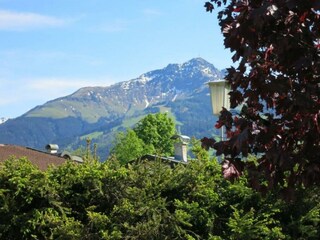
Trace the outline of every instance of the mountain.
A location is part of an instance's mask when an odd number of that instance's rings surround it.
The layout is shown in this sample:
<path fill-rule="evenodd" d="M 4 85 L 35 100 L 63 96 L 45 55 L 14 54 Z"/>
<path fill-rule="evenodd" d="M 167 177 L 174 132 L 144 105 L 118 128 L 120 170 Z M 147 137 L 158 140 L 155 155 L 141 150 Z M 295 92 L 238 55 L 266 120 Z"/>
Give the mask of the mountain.
<path fill-rule="evenodd" d="M 202 58 L 196 58 L 182 64 L 170 64 L 165 68 L 148 72 L 135 79 L 119 83 L 106 87 L 85 87 L 68 96 L 62 97 L 48 102 L 29 111 L 20 117 L 8 121 L 0 125 L 0 143 L 9 143 L 41 149 L 48 143 L 57 143 L 60 147 L 74 149 L 85 144 L 85 139 L 88 137 L 98 144 L 99 152 L 103 159 L 107 154 L 115 133 L 133 125 L 146 114 L 160 111 L 165 112 L 176 119 L 182 133 L 190 136 L 194 136 L 199 138 L 212 133 L 214 124 L 216 120 L 212 114 L 208 87 L 206 83 L 223 77 L 223 73 Z"/>
<path fill-rule="evenodd" d="M 2 124 L 8 120 L 9 118 L 4 117 L 0 117 L 0 124 Z"/>

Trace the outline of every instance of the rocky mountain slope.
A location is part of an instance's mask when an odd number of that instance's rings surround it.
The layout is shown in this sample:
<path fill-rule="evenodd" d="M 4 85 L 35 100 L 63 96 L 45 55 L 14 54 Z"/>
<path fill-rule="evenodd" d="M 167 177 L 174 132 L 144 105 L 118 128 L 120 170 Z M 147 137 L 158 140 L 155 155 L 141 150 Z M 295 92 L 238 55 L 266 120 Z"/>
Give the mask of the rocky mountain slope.
<path fill-rule="evenodd" d="M 106 157 L 115 132 L 131 126 L 148 113 L 161 111 L 166 112 L 176 119 L 182 133 L 191 136 L 201 137 L 210 134 L 209 130 L 213 131 L 215 119 L 212 115 L 208 88 L 206 83 L 223 77 L 223 73 L 217 69 L 213 65 L 201 58 L 196 58 L 182 64 L 170 64 L 165 68 L 146 73 L 135 79 L 118 83 L 108 87 L 90 87 L 82 88 L 70 95 L 50 101 L 43 105 L 36 107 L 18 118 L 9 120 L 0 125 L 0 143 L 11 143 L 41 149 L 48 143 L 57 143 L 63 148 L 76 148 L 83 144 L 87 137 L 98 143 L 100 156 Z"/>

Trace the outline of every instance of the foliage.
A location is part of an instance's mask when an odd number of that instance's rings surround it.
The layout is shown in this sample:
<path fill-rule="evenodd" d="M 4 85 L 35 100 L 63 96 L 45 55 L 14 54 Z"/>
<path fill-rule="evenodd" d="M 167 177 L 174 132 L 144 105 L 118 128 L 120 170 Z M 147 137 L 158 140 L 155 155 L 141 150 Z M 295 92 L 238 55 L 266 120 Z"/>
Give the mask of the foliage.
<path fill-rule="evenodd" d="M 232 116 L 229 111 L 223 109 L 217 124 L 218 128 L 225 126 L 229 140 L 214 144 L 218 154 L 225 154 L 229 168 L 237 169 L 231 177 L 236 177 L 243 169 L 244 164 L 248 169 L 253 181 L 253 185 L 261 190 L 273 188 L 279 184 L 285 184 L 292 190 L 297 183 L 306 186 L 320 183 L 320 97 L 320 2 L 315 0 L 306 1 L 294 0 L 287 1 L 281 0 L 259 0 L 255 1 L 239 0 L 212 0 L 204 5 L 210 13 L 216 6 L 226 5 L 225 9 L 219 12 L 218 17 L 223 34 L 225 47 L 231 50 L 234 54 L 232 59 L 237 67 L 229 67 L 226 79 L 231 85 L 230 101 L 232 109 L 243 104 L 240 116 Z M 249 152 L 259 155 L 257 167 L 241 161 L 241 156 L 247 156 Z M 258 178 L 263 178 L 268 182 L 267 186 L 262 185 Z"/>
<path fill-rule="evenodd" d="M 126 132 L 120 132 L 116 137 L 114 146 L 111 151 L 111 154 L 114 154 L 118 160 L 124 164 L 128 162 L 139 158 L 147 154 L 157 154 L 171 156 L 173 155 L 173 142 L 171 138 L 175 132 L 175 125 L 173 120 L 165 113 L 158 113 L 154 114 L 149 114 L 139 121 L 132 130 L 128 128 Z"/>
<path fill-rule="evenodd" d="M 152 145 L 157 152 L 163 155 L 171 156 L 173 152 L 173 143 L 171 138 L 175 133 L 175 124 L 173 120 L 165 113 L 157 113 L 155 114 L 149 114 L 138 122 L 134 129 L 134 130 L 137 135 L 144 143 L 148 145 Z"/>
<path fill-rule="evenodd" d="M 72 239 L 71 234 L 75 236 L 80 236 L 79 222 L 73 218 L 66 215 L 67 210 L 63 205 L 56 189 L 51 184 L 46 173 L 39 170 L 34 166 L 25 158 L 19 159 L 12 158 L 6 161 L 2 167 L 0 173 L 0 239 L 48 239 L 53 238 L 68 239 Z"/>
<path fill-rule="evenodd" d="M 209 152 L 203 148 L 202 149 L 201 141 L 196 139 L 197 138 L 192 138 L 191 141 L 191 147 L 192 145 L 191 151 L 194 156 L 195 159 L 200 160 L 204 160 L 208 161 L 209 159 Z"/>
<path fill-rule="evenodd" d="M 320 239 L 320 204 L 319 187 L 304 189 L 300 187 L 295 202 L 285 202 L 277 197 L 277 192 L 270 192 L 264 196 L 249 187 L 246 177 L 241 177 L 233 183 L 224 179 L 221 174 L 221 166 L 214 160 L 203 159 L 190 161 L 187 165 L 179 164 L 174 167 L 160 161 L 140 161 L 124 166 L 116 159 L 110 159 L 106 162 L 86 161 L 82 165 L 71 162 L 42 172 L 25 159 L 12 158 L 6 161 L 0 168 L 0 239 Z"/>
<path fill-rule="evenodd" d="M 153 146 L 151 145 L 146 145 L 143 141 L 143 140 L 138 137 L 135 131 L 129 129 L 124 133 L 125 132 L 120 132 L 117 136 L 115 145 L 111 151 L 111 154 L 114 154 L 121 163 L 127 163 L 128 161 L 137 159 L 146 154 L 154 151 Z"/>

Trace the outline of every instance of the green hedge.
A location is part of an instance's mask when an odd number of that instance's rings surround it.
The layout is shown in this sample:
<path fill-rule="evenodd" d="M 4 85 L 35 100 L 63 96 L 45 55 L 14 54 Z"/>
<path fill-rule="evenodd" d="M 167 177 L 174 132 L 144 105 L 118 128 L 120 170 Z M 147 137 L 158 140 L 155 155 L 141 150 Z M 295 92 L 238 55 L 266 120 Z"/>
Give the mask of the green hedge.
<path fill-rule="evenodd" d="M 111 159 L 104 163 L 88 162 L 79 165 L 69 162 L 59 167 L 42 172 L 35 167 L 26 159 L 16 159 L 12 158 L 0 166 L 0 239 L 320 239 L 320 210 L 319 189 L 297 189 L 296 199 L 291 202 L 285 202 L 277 197 L 279 192 L 271 192 L 264 196 L 247 187 L 247 180 L 242 178 L 232 184 L 222 178 L 220 166 L 213 160 L 202 160 L 192 161 L 187 165 L 177 165 L 173 168 L 159 161 L 148 162 L 144 161 L 127 166 L 120 165 L 116 159 Z"/>

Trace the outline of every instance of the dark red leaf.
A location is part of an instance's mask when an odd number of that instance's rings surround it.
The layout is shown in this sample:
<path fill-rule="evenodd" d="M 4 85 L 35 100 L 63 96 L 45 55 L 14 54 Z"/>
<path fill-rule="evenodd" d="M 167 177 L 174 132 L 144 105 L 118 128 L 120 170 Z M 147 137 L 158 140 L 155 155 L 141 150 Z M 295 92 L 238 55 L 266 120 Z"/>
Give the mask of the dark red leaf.
<path fill-rule="evenodd" d="M 256 152 L 258 165 L 250 176 L 254 178 L 262 178 L 269 183 L 267 187 L 260 186 L 260 190 L 266 190 L 284 183 L 284 170 L 288 181 L 288 190 L 295 184 L 320 184 L 320 91 L 319 78 L 320 72 L 319 57 L 320 1 L 316 0 L 304 1 L 293 0 L 251 1 L 241 0 L 237 1 L 228 1 L 226 8 L 218 13 L 218 18 L 224 38 L 225 47 L 232 52 L 235 66 L 227 69 L 226 80 L 231 84 L 230 101 L 231 108 L 239 108 L 243 106 L 239 117 L 235 118 L 226 110 L 221 111 L 216 127 L 220 128 L 225 125 L 229 140 L 213 144 L 219 155 L 230 156 L 230 163 L 236 158 L 245 156 L 251 152 Z M 237 169 L 230 165 L 226 171 L 227 177 L 235 174 Z M 298 172 L 293 169 L 296 164 L 300 165 Z M 255 179 L 251 179 L 257 187 L 260 183 Z M 218 0 L 210 0 L 214 4 L 218 4 Z M 247 166 L 251 165 L 244 161 Z"/>
<path fill-rule="evenodd" d="M 206 2 L 204 6 L 205 7 L 207 12 L 212 12 L 214 8 L 213 4 L 209 3 L 211 2 Z"/>
<path fill-rule="evenodd" d="M 247 7 L 243 6 L 238 6 L 240 7 L 236 7 L 233 11 L 234 12 L 241 12 L 247 9 Z"/>
<path fill-rule="evenodd" d="M 299 17 L 300 22 L 305 22 L 306 18 L 308 15 L 308 11 L 305 11 L 300 17 L 300 19 Z"/>
<path fill-rule="evenodd" d="M 212 138 L 209 138 L 205 137 L 201 139 L 201 147 L 207 150 L 209 150 L 209 148 L 213 148 L 216 141 Z"/>

